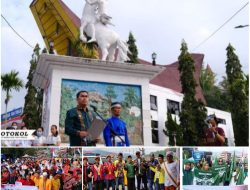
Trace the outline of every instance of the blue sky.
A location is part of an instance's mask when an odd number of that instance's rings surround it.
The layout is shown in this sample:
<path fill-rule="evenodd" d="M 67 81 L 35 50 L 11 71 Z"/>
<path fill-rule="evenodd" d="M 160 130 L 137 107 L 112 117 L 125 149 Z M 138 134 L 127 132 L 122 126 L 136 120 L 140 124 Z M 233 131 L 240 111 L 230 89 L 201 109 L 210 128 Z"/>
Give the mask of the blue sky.
<path fill-rule="evenodd" d="M 229 18 L 247 2 L 246 0 L 222 0 L 218 1 L 204 0 L 178 0 L 174 1 L 166 0 L 108 0 L 108 13 L 112 17 L 112 21 L 115 25 L 114 30 L 120 35 L 122 39 L 127 40 L 129 31 L 132 31 L 137 41 L 136 43 L 139 51 L 139 57 L 146 60 L 151 61 L 151 56 L 152 52 L 157 52 L 157 64 L 169 64 L 175 61 L 180 53 L 180 48 L 181 40 L 185 39 L 191 52 L 205 54 L 205 64 L 209 64 L 217 76 L 218 82 L 224 74 L 225 75 L 226 46 L 230 43 L 234 46 L 242 64 L 244 72 L 248 73 L 249 57 L 249 28 L 234 29 L 235 26 L 249 24 L 249 5 L 244 9 L 202 46 L 194 51 L 192 51 L 197 45 L 205 39 Z M 3 19 L 1 19 L 1 72 L 4 73 L 14 69 L 20 72 L 20 76 L 26 84 L 29 69 L 29 63 L 31 56 L 33 50 L 22 41 L 7 25 Z M 21 0 L 1 0 L 1 10 L 3 14 L 17 31 L 33 46 L 38 42 L 43 49 L 44 43 L 35 21 L 29 7 L 31 0 L 19 1 Z M 22 88 L 21 92 L 12 92 L 13 97 L 10 101 L 8 110 L 23 106 L 26 90 Z M 81 0 L 63 0 L 80 18 L 85 1 Z M 5 110 L 4 101 L 5 92 L 2 92 L 1 105 L 2 110 Z"/>

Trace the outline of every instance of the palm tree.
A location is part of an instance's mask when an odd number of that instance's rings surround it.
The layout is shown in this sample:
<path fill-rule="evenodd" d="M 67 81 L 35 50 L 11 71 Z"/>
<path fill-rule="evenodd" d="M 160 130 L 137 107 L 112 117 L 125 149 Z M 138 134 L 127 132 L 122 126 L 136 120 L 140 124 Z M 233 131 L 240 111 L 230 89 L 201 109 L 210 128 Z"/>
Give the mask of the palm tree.
<path fill-rule="evenodd" d="M 6 91 L 6 96 L 5 100 L 6 110 L 5 110 L 7 114 L 7 108 L 9 101 L 11 97 L 10 92 L 11 94 L 12 89 L 19 91 L 23 86 L 23 82 L 18 76 L 19 72 L 13 70 L 9 73 L 3 74 L 1 76 L 1 85 L 3 90 Z"/>

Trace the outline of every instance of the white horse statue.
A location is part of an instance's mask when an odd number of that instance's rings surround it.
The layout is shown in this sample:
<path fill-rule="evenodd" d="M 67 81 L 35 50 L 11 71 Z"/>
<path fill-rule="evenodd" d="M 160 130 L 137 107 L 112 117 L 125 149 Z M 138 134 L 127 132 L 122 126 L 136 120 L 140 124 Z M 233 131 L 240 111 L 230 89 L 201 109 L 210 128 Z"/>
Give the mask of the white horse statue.
<path fill-rule="evenodd" d="M 80 39 L 84 42 L 90 43 L 96 41 L 98 45 L 101 50 L 102 56 L 101 60 L 106 61 L 104 60 L 115 61 L 115 55 L 116 49 L 118 49 L 116 61 L 123 62 L 129 60 L 127 53 L 129 52 L 127 44 L 121 40 L 118 34 L 114 31 L 109 28 L 107 24 L 112 25 L 111 21 L 111 17 L 106 14 L 106 0 L 84 0 L 86 1 L 81 20 L 80 35 Z M 91 38 L 88 42 L 85 34 Z"/>

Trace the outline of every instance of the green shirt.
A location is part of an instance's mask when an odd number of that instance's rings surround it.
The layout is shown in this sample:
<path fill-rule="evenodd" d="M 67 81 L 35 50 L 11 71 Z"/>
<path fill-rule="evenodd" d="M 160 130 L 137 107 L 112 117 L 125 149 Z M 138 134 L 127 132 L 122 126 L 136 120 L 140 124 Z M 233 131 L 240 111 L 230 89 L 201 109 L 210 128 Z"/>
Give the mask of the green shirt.
<path fill-rule="evenodd" d="M 126 171 L 127 169 L 127 177 L 130 178 L 134 178 L 135 176 L 135 166 L 131 163 L 126 163 L 125 168 Z"/>

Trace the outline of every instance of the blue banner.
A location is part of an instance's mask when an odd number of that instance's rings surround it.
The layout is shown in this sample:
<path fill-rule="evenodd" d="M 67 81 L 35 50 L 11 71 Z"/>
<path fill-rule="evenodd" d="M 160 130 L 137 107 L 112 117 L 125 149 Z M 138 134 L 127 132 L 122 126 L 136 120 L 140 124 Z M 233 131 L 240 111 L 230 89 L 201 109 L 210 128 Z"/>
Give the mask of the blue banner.
<path fill-rule="evenodd" d="M 192 151 L 192 156 L 196 162 L 200 161 L 204 156 L 204 152 L 200 151 Z"/>
<path fill-rule="evenodd" d="M 2 114 L 1 115 L 1 122 L 5 121 L 6 120 L 6 116 L 7 116 L 7 120 L 9 120 L 16 117 L 21 116 L 23 112 L 23 108 L 21 107 L 16 109 L 15 109 L 9 112 L 8 111 L 6 115 L 6 113 Z"/>

